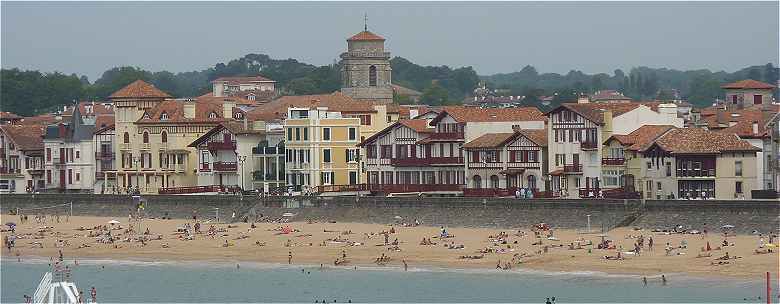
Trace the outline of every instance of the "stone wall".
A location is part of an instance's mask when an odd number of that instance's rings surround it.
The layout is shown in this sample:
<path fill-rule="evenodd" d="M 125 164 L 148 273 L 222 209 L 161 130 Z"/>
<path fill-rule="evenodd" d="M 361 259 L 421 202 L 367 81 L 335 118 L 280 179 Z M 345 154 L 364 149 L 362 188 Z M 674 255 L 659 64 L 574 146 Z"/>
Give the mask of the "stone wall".
<path fill-rule="evenodd" d="M 593 230 L 609 229 L 619 224 L 649 228 L 667 228 L 677 225 L 699 229 L 707 228 L 713 231 L 725 224 L 734 225 L 739 232 L 747 233 L 756 230 L 764 232 L 777 229 L 780 224 L 780 201 L 747 201 L 581 200 L 536 200 L 457 198 L 402 198 L 362 197 L 358 201 L 353 197 L 314 198 L 304 197 L 289 198 L 283 197 L 266 198 L 231 196 L 177 196 L 155 195 L 145 197 L 146 212 L 151 216 L 160 217 L 167 212 L 170 217 L 189 218 L 196 212 L 200 218 L 214 218 L 218 207 L 221 220 L 228 220 L 234 210 L 238 217 L 260 215 L 278 218 L 287 212 L 295 213 L 295 220 L 311 219 L 343 222 L 347 221 L 388 224 L 396 222 L 396 215 L 408 221 L 419 220 L 427 225 L 436 226 L 480 227 L 491 228 L 526 228 L 535 223 L 544 222 L 560 228 L 586 229 L 589 214 Z M 85 215 L 125 217 L 136 209 L 132 197 L 124 195 L 42 194 L 34 195 L 15 194 L 0 196 L 0 208 L 4 214 L 15 208 L 34 208 L 72 202 L 74 215 Z M 45 209 L 66 212 L 68 207 Z"/>

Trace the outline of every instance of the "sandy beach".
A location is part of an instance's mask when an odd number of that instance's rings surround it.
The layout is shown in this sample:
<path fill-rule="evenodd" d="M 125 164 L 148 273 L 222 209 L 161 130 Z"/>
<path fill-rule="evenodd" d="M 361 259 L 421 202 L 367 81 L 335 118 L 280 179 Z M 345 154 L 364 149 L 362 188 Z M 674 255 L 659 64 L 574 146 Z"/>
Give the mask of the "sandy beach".
<path fill-rule="evenodd" d="M 127 260 L 156 260 L 283 263 L 347 267 L 374 266 L 404 267 L 404 260 L 409 267 L 491 268 L 500 266 L 508 271 L 521 268 L 549 271 L 590 271 L 658 277 L 662 274 L 676 274 L 761 279 L 765 272 L 778 270 L 777 238 L 773 236 L 774 245 L 759 245 L 770 241 L 768 235 L 724 235 L 719 226 L 706 234 L 679 233 L 621 228 L 602 234 L 555 229 L 553 222 L 549 230 L 530 227 L 517 227 L 513 229 L 483 229 L 444 227 L 449 237 L 442 238 L 442 227 L 415 226 L 413 219 L 394 225 L 351 223 L 311 222 L 293 217 L 289 223 L 258 222 L 253 229 L 251 223 L 215 224 L 204 220 L 196 233 L 193 220 L 171 219 L 150 219 L 128 222 L 128 218 L 90 217 L 61 217 L 59 223 L 51 217 L 41 224 L 31 215 L 26 222 L 20 221 L 19 216 L 3 215 L 2 223 L 15 222 L 15 246 L 9 251 L 5 244 L 0 252 L 4 259 L 24 259 L 34 257 L 58 258 L 60 250 L 67 261 L 89 258 Z M 3 239 L 13 234 L 3 226 Z M 633 252 L 642 237 L 639 255 Z M 608 249 L 598 249 L 605 239 Z M 431 245 L 422 245 L 423 240 L 430 241 Z M 114 219 L 120 224 L 107 224 Z M 650 249 L 650 237 L 654 243 Z"/>

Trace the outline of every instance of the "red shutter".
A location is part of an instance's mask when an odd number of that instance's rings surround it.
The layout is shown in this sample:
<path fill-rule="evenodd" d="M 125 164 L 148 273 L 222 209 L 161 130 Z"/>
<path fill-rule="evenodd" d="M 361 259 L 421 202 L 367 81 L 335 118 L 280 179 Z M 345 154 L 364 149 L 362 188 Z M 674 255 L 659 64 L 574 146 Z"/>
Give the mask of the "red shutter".
<path fill-rule="evenodd" d="M 509 162 L 515 162 L 516 160 L 516 151 L 509 151 Z"/>
<path fill-rule="evenodd" d="M 497 162 L 501 162 L 501 154 L 500 152 L 502 151 L 496 151 L 496 157 L 495 161 Z"/>
<path fill-rule="evenodd" d="M 414 144 L 408 146 L 410 146 L 411 156 L 409 157 L 413 158 L 417 158 L 416 149 L 416 145 L 412 145 Z"/>
<path fill-rule="evenodd" d="M 473 151 L 472 154 L 472 162 L 475 163 L 480 162 L 479 155 L 479 151 Z"/>
<path fill-rule="evenodd" d="M 762 97 L 762 95 L 754 95 L 754 104 L 762 104 L 763 95 Z"/>

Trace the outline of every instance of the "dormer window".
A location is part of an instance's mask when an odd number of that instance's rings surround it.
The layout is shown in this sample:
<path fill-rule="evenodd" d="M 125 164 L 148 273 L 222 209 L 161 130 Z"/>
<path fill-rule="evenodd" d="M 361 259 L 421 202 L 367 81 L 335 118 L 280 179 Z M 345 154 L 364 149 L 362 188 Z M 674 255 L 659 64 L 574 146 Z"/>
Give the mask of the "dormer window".
<path fill-rule="evenodd" d="M 218 117 L 216 112 L 211 112 L 208 117 L 211 119 L 214 119 Z"/>
<path fill-rule="evenodd" d="M 160 120 L 163 121 L 167 121 L 169 118 L 168 114 L 166 112 L 162 112 L 160 116 Z"/>
<path fill-rule="evenodd" d="M 144 113 L 143 118 L 144 119 L 150 119 L 150 115 L 148 113 Z"/>
<path fill-rule="evenodd" d="M 234 119 L 243 119 L 243 113 L 241 112 L 236 112 L 234 115 Z"/>
<path fill-rule="evenodd" d="M 253 94 L 249 94 L 248 96 L 247 94 L 247 99 L 251 101 L 255 101 L 256 99 L 255 95 Z"/>

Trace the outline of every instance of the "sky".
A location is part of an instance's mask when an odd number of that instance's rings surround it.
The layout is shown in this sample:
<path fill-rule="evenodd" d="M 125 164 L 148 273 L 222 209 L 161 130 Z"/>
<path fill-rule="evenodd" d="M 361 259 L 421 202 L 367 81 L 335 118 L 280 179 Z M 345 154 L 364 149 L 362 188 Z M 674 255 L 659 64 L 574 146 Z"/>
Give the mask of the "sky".
<path fill-rule="evenodd" d="M 386 49 L 417 64 L 426 65 L 471 66 L 481 75 L 518 71 L 529 64 L 541 72 L 566 73 L 572 69 L 590 73 L 608 72 L 640 66 L 734 71 L 751 65 L 778 64 L 780 2 L 597 2 L 583 3 L 561 2 L 156 2 L 2 2 L 1 6 L 1 58 L 3 68 L 33 69 L 48 72 L 56 71 L 87 75 L 92 82 L 106 70 L 116 66 L 129 65 L 153 71 L 165 70 L 176 72 L 200 70 L 252 53 L 263 53 L 277 59 L 290 58 L 317 65 L 331 64 L 346 47 L 345 39 L 363 29 L 365 13 L 369 30 L 387 38 Z"/>

